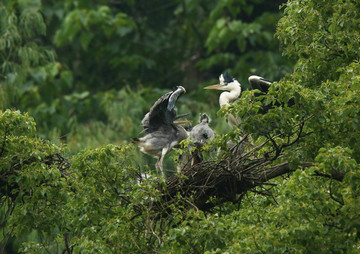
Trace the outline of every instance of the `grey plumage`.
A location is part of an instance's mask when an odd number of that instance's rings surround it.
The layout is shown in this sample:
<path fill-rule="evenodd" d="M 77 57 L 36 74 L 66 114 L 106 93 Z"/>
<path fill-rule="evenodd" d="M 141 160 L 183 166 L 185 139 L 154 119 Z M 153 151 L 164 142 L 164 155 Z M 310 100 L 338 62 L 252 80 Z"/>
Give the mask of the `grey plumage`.
<path fill-rule="evenodd" d="M 210 119 L 208 115 L 204 113 L 201 116 L 198 124 L 191 129 L 189 137 L 193 142 L 195 146 L 195 150 L 191 152 L 191 165 L 193 165 L 202 161 L 203 159 L 202 152 L 202 148 L 204 144 L 213 138 L 216 134 L 216 132 L 214 131 L 209 127 Z M 193 150 L 191 146 L 190 148 L 192 150 Z"/>
<path fill-rule="evenodd" d="M 173 122 L 177 119 L 175 108 L 175 103 L 182 94 L 186 92 L 185 88 L 179 85 L 175 90 L 164 95 L 157 100 L 143 119 L 142 122 L 143 127 L 146 134 L 145 136 L 137 139 L 133 139 L 133 142 L 139 146 L 141 151 L 157 158 L 156 167 L 157 171 L 161 171 L 162 176 L 166 177 L 163 169 L 163 160 L 166 154 L 171 151 L 171 149 L 184 139 L 186 139 L 188 135 L 185 129 L 181 126 Z"/>
<path fill-rule="evenodd" d="M 182 94 L 186 92 L 185 88 L 181 86 L 177 86 L 172 92 L 169 92 L 159 98 L 154 104 L 149 111 L 145 116 L 142 121 L 142 123 L 145 133 L 150 133 L 157 130 L 162 126 L 166 126 L 173 125 L 175 120 L 177 119 L 175 108 L 175 103 Z"/>
<path fill-rule="evenodd" d="M 190 139 L 191 139 L 195 142 L 193 143 L 198 143 L 202 145 L 210 139 L 212 139 L 215 135 L 216 133 L 209 127 L 210 119 L 208 115 L 204 113 L 204 114 L 201 115 L 200 119 L 199 124 L 193 127 L 190 133 Z"/>

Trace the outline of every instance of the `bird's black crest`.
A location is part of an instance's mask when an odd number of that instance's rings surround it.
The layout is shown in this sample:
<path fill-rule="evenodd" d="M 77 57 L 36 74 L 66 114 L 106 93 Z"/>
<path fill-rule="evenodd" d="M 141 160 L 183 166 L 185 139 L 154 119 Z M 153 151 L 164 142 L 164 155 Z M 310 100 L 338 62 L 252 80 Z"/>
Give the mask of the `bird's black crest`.
<path fill-rule="evenodd" d="M 225 72 L 223 75 L 225 84 L 226 83 L 230 83 L 233 82 L 234 79 L 233 78 L 230 74 L 229 72 Z"/>

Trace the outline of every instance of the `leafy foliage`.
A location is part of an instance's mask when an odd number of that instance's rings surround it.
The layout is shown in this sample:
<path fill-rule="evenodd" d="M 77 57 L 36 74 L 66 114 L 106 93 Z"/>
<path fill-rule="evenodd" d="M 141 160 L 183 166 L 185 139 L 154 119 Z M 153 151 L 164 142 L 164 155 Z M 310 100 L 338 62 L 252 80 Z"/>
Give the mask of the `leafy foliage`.
<path fill-rule="evenodd" d="M 32 118 L 17 111 L 12 111 L 8 110 L 1 113 L 1 165 L 1 224 L 5 227 L 1 237 L 4 241 L 9 233 L 11 235 L 21 236 L 30 232 L 34 229 L 42 229 L 39 233 L 44 234 L 52 231 L 57 227 L 61 221 L 61 210 L 56 209 L 56 205 L 61 205 L 66 199 L 66 192 L 62 190 L 68 187 L 66 183 L 61 177 L 65 161 L 57 155 L 61 152 L 59 148 L 47 141 L 42 140 L 36 136 L 35 124 Z"/>
<path fill-rule="evenodd" d="M 346 0 L 335 1 L 293 0 L 283 5 L 283 16 L 276 10 L 283 1 L 247 1 L 243 0 L 210 2 L 196 1 L 160 1 L 141 3 L 134 1 L 28 1 L 8 0 L 0 3 L 0 81 L 2 110 L 0 114 L 0 251 L 31 253 L 322 253 L 357 253 L 359 248 L 360 151 L 359 115 L 360 111 L 359 5 L 356 1 Z M 253 73 L 280 80 L 272 84 L 267 94 L 256 96 L 255 91 L 243 91 L 241 99 L 227 109 L 221 110 L 212 125 L 220 135 L 208 146 L 223 149 L 208 156 L 208 160 L 191 168 L 198 173 L 203 165 L 211 165 L 212 172 L 233 172 L 226 162 L 253 163 L 253 172 L 231 177 L 234 181 L 257 172 L 266 180 L 247 186 L 235 186 L 246 191 L 225 199 L 209 195 L 203 203 L 213 205 L 212 209 L 199 210 L 196 191 L 184 194 L 184 189 L 169 185 L 174 178 L 178 183 L 191 182 L 191 174 L 171 177 L 167 182 L 152 173 L 152 160 L 142 155 L 126 141 L 140 133 L 140 120 L 152 104 L 167 88 L 181 81 L 189 93 L 178 101 L 178 113 L 191 112 L 189 119 L 196 119 L 201 111 L 215 116 L 218 108 L 216 96 L 203 93 L 199 84 L 218 76 L 226 68 L 245 77 Z M 247 162 L 240 156 L 227 160 L 232 154 L 226 150 L 229 141 L 239 142 L 239 135 L 249 137 L 256 147 L 247 154 Z M 238 115 L 243 120 L 237 129 L 230 130 L 220 118 L 228 114 Z M 279 54 L 277 41 L 273 36 L 277 21 L 276 36 L 280 41 L 284 54 L 296 62 L 294 70 L 289 60 Z M 268 173 L 285 163 L 289 169 L 273 175 Z M 271 106 L 267 113 L 258 114 L 264 105 Z"/>
<path fill-rule="evenodd" d="M 1 94 L 2 102 L 2 107 L 13 106 L 18 105 L 21 101 L 21 97 L 37 89 L 37 86 L 33 83 L 44 81 L 48 74 L 56 72 L 57 66 L 55 62 L 55 51 L 43 46 L 40 37 L 46 34 L 46 26 L 41 13 L 41 7 L 40 3 L 21 1 L 18 3 L 11 1 L 6 1 L 0 4 L 0 11 L 1 15 L 0 24 L 0 56 L 2 61 L 0 72 L 0 78 L 2 85 L 2 90 Z"/>
<path fill-rule="evenodd" d="M 222 1 L 211 3 L 196 1 L 158 1 L 150 3 L 139 3 L 132 1 L 111 2 L 103 1 L 41 1 L 33 0 L 27 1 L 7 0 L 2 6 L 1 39 L 7 45 L 2 56 L 5 66 L 11 63 L 19 65 L 16 73 L 7 69 L 3 69 L 3 77 L 7 76 L 5 84 L 12 82 L 6 88 L 12 89 L 12 98 L 9 92 L 3 95 L 3 109 L 13 107 L 30 113 L 36 120 L 39 130 L 43 137 L 68 142 L 72 151 L 79 151 L 79 140 L 98 135 L 98 129 L 109 125 L 115 115 L 119 118 L 123 117 L 122 110 L 110 112 L 102 107 L 104 98 L 114 98 L 114 93 L 122 93 L 121 100 L 128 100 L 128 86 L 136 94 L 136 98 L 145 97 L 148 104 L 142 107 L 142 113 L 133 117 L 140 118 L 145 114 L 149 107 L 163 91 L 157 91 L 158 88 L 170 88 L 181 83 L 192 95 L 193 100 L 204 95 L 197 89 L 200 83 L 207 82 L 217 76 L 224 70 L 222 66 L 233 66 L 234 73 L 242 73 L 243 78 L 254 72 L 264 74 L 270 79 L 278 79 L 291 68 L 286 59 L 277 52 L 278 43 L 272 36 L 275 30 L 275 25 L 280 16 L 278 12 L 278 4 L 282 2 L 269 4 L 264 1 Z M 123 126 L 121 132 L 125 135 L 116 137 L 118 132 L 107 131 L 101 138 L 105 143 L 119 143 L 135 134 L 127 126 Z M 15 61 L 13 52 L 22 44 L 32 44 L 31 55 L 25 52 L 17 55 L 26 59 L 22 62 Z M 22 19 L 24 34 L 10 28 L 8 16 L 16 20 L 20 20 L 22 16 L 37 18 Z M 205 104 L 204 111 L 215 115 L 215 103 L 210 107 Z M 92 146 L 98 145 L 100 137 L 86 143 Z M 196 121 L 199 113 L 188 107 Z M 224 33 L 219 31 L 216 24 L 222 24 Z M 23 78 L 18 81 L 14 80 L 14 76 Z M 85 130 L 90 135 L 81 135 Z M 264 14 L 260 10 L 267 10 Z"/>

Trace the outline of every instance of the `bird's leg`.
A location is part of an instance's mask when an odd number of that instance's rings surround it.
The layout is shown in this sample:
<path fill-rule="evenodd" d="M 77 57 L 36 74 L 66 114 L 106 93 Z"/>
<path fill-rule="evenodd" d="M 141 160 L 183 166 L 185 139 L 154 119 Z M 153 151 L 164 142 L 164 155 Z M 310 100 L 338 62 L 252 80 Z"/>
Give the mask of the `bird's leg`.
<path fill-rule="evenodd" d="M 159 175 L 160 171 L 159 173 L 160 166 L 160 162 L 161 156 L 160 156 L 157 161 L 155 165 L 156 170 Z"/>
<path fill-rule="evenodd" d="M 165 176 L 163 168 L 163 160 L 168 151 L 168 147 L 164 147 L 162 150 L 162 153 L 156 164 L 156 168 L 157 170 L 160 169 L 162 175 L 165 179 Z"/>

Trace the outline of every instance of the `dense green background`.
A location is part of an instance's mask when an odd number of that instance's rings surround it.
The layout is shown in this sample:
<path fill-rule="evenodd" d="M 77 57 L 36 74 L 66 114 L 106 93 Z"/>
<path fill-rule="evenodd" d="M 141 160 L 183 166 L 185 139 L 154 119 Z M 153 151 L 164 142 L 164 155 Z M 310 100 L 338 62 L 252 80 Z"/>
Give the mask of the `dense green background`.
<path fill-rule="evenodd" d="M 353 0 L 297 0 L 290 1 L 240 0 L 202 1 L 197 0 L 155 1 L 116 0 L 112 1 L 34 0 L 5 0 L 0 3 L 0 154 L 1 177 L 0 252 L 53 253 L 317 253 L 358 253 L 360 232 L 360 173 L 359 169 L 360 153 L 359 117 L 360 113 L 360 2 Z M 252 135 L 256 142 L 279 133 L 287 133 L 290 140 L 295 125 L 306 119 L 304 129 L 307 135 L 274 164 L 286 160 L 296 168 L 301 161 L 313 163 L 313 167 L 271 180 L 278 185 L 265 192 L 272 196 L 259 195 L 261 188 L 247 194 L 240 204 L 223 204 L 206 213 L 193 209 L 176 211 L 171 218 L 154 219 L 149 200 L 157 200 L 156 180 L 135 185 L 136 172 L 154 169 L 154 159 L 141 154 L 129 143 L 130 137 L 138 137 L 141 130 L 140 121 L 157 98 L 177 84 L 184 86 L 188 91 L 177 103 L 178 113 L 190 113 L 189 119 L 196 123 L 201 112 L 208 112 L 213 119 L 212 126 L 224 142 L 234 135 L 224 135 L 231 130 L 218 112 L 218 92 L 201 90 L 204 86 L 216 83 L 219 74 L 227 70 L 247 88 L 247 77 L 254 73 L 276 82 L 265 97 L 266 103 L 286 102 L 293 96 L 297 105 L 276 107 L 264 115 L 253 115 L 258 104 L 248 102 L 255 100 L 250 92 L 230 110 L 242 117 L 241 131 Z M 53 153 L 60 153 L 71 159 L 71 177 L 65 177 L 56 165 L 47 165 L 46 161 Z M 330 178 L 333 172 L 347 173 L 341 182 Z M 172 157 L 168 155 L 167 168 L 174 168 Z M 278 137 L 276 143 L 285 142 L 285 138 Z M 135 207 L 143 207 L 142 213 L 137 213 Z"/>
<path fill-rule="evenodd" d="M 141 128 L 139 121 L 158 97 L 176 85 L 183 85 L 189 93 L 179 104 L 179 112 L 191 112 L 191 119 L 197 120 L 200 112 L 209 111 L 213 117 L 218 108 L 217 93 L 202 92 L 201 88 L 207 84 L 212 84 L 224 70 L 231 70 L 234 76 L 247 85 L 247 77 L 254 73 L 276 80 L 292 70 L 292 64 L 281 54 L 278 41 L 274 38 L 275 26 L 281 15 L 279 4 L 283 1 L 275 1 L 270 4 L 264 1 L 163 1 L 92 1 L 6 1 L 1 6 L 2 28 L 1 46 L 3 91 L 1 103 L 3 108 L 15 108 L 29 113 L 35 118 L 39 131 L 43 137 L 67 142 L 73 152 L 86 147 L 109 143 L 126 143 L 130 137 L 137 136 Z"/>

